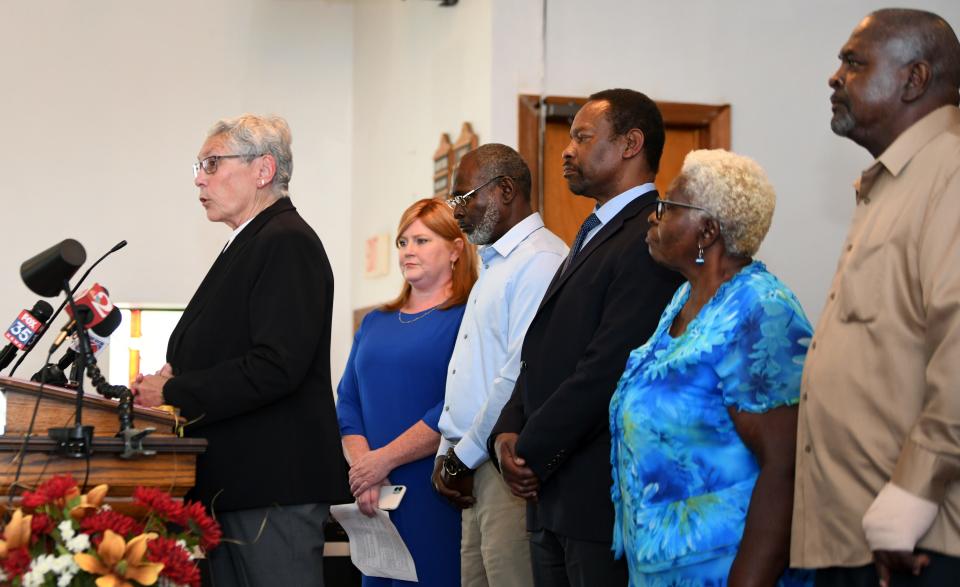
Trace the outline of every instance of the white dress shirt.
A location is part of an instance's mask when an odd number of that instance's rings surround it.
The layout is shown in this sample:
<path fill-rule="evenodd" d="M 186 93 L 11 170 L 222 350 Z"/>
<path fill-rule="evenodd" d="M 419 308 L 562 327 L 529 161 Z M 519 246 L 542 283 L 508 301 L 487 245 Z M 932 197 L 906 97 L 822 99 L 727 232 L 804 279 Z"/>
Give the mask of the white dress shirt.
<path fill-rule="evenodd" d="M 620 211 L 637 198 L 651 191 L 657 190 L 654 183 L 646 183 L 634 187 L 614 197 L 598 208 L 593 211 L 601 223 L 591 230 L 587 235 L 580 250 L 583 250 L 589 242 L 603 227 L 607 223 L 619 213 Z"/>
<path fill-rule="evenodd" d="M 478 249 L 482 264 L 478 280 L 472 288 L 448 369 L 444 408 L 439 421 L 442 438 L 438 454 L 445 454 L 450 446 L 456 445 L 455 452 L 462 462 L 474 470 L 487 459 L 486 441 L 504 405 L 512 394 L 519 371 L 520 355 L 523 339 L 548 286 L 567 254 L 567 245 L 545 227 L 539 213 L 533 213 L 513 227 L 493 244 Z"/>

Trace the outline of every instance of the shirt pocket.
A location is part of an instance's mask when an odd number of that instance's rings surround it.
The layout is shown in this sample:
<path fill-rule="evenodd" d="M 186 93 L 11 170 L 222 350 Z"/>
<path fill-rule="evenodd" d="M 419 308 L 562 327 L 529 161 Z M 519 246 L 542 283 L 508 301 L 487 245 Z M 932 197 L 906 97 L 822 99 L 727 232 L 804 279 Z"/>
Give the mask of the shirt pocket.
<path fill-rule="evenodd" d="M 868 323 L 874 321 L 880 313 L 883 293 L 888 285 L 886 281 L 889 263 L 888 247 L 881 243 L 874 246 L 868 246 L 858 255 L 850 259 L 841 276 L 838 288 L 839 317 L 842 322 L 853 322 Z"/>

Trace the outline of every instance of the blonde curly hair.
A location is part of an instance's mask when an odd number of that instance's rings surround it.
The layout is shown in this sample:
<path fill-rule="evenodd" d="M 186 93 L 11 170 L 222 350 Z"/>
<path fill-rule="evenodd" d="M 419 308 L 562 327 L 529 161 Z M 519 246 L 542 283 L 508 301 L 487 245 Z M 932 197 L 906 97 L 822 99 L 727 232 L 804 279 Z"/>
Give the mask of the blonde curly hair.
<path fill-rule="evenodd" d="M 719 224 L 724 244 L 728 253 L 737 256 L 752 257 L 757 251 L 770 226 L 776 202 L 775 191 L 766 174 L 759 164 L 751 158 L 733 153 L 723 149 L 708 150 L 693 150 L 686 155 L 680 174 L 677 179 L 677 186 L 689 199 L 691 203 L 707 210 Z"/>

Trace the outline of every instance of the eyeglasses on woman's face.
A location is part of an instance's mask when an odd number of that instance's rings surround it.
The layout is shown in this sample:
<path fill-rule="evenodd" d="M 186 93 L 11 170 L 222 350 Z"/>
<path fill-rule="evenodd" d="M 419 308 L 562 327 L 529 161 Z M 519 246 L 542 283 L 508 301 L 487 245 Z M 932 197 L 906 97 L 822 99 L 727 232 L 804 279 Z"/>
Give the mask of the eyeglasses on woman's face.
<path fill-rule="evenodd" d="M 231 155 L 212 155 L 199 160 L 193 164 L 193 171 L 195 179 L 198 176 L 201 169 L 208 175 L 214 174 L 217 170 L 220 159 L 239 158 L 244 158 L 248 157 L 252 159 L 260 156 L 259 154 L 251 155 L 229 154 Z"/>
<path fill-rule="evenodd" d="M 658 199 L 656 204 L 655 215 L 656 220 L 661 220 L 666 210 L 673 206 L 697 210 L 710 214 L 710 212 L 704 208 L 690 204 L 683 203 L 664 199 Z"/>
<path fill-rule="evenodd" d="M 451 209 L 455 209 L 459 206 L 465 206 L 471 198 L 475 197 L 479 192 L 481 190 L 495 181 L 505 178 L 505 175 L 499 175 L 488 180 L 479 186 L 463 194 L 456 196 L 451 195 L 445 202 Z"/>

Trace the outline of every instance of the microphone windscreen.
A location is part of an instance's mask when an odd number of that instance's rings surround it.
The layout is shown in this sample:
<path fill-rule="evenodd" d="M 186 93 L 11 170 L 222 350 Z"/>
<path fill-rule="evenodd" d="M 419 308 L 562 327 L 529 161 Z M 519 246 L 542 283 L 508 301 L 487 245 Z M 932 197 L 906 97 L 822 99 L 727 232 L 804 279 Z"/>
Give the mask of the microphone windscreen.
<path fill-rule="evenodd" d="M 101 337 L 109 337 L 120 326 L 122 319 L 122 315 L 120 309 L 114 306 L 108 315 L 102 321 L 91 328 L 92 332 Z"/>
<path fill-rule="evenodd" d="M 24 282 L 30 290 L 39 295 L 47 297 L 57 296 L 62 290 L 64 280 L 69 280 L 83 264 L 86 259 L 86 252 L 82 245 L 74 239 L 66 239 L 22 263 L 20 273 Z"/>
<path fill-rule="evenodd" d="M 44 300 L 38 300 L 32 308 L 31 313 L 33 316 L 45 324 L 49 320 L 53 313 L 53 309 L 51 305 Z"/>

